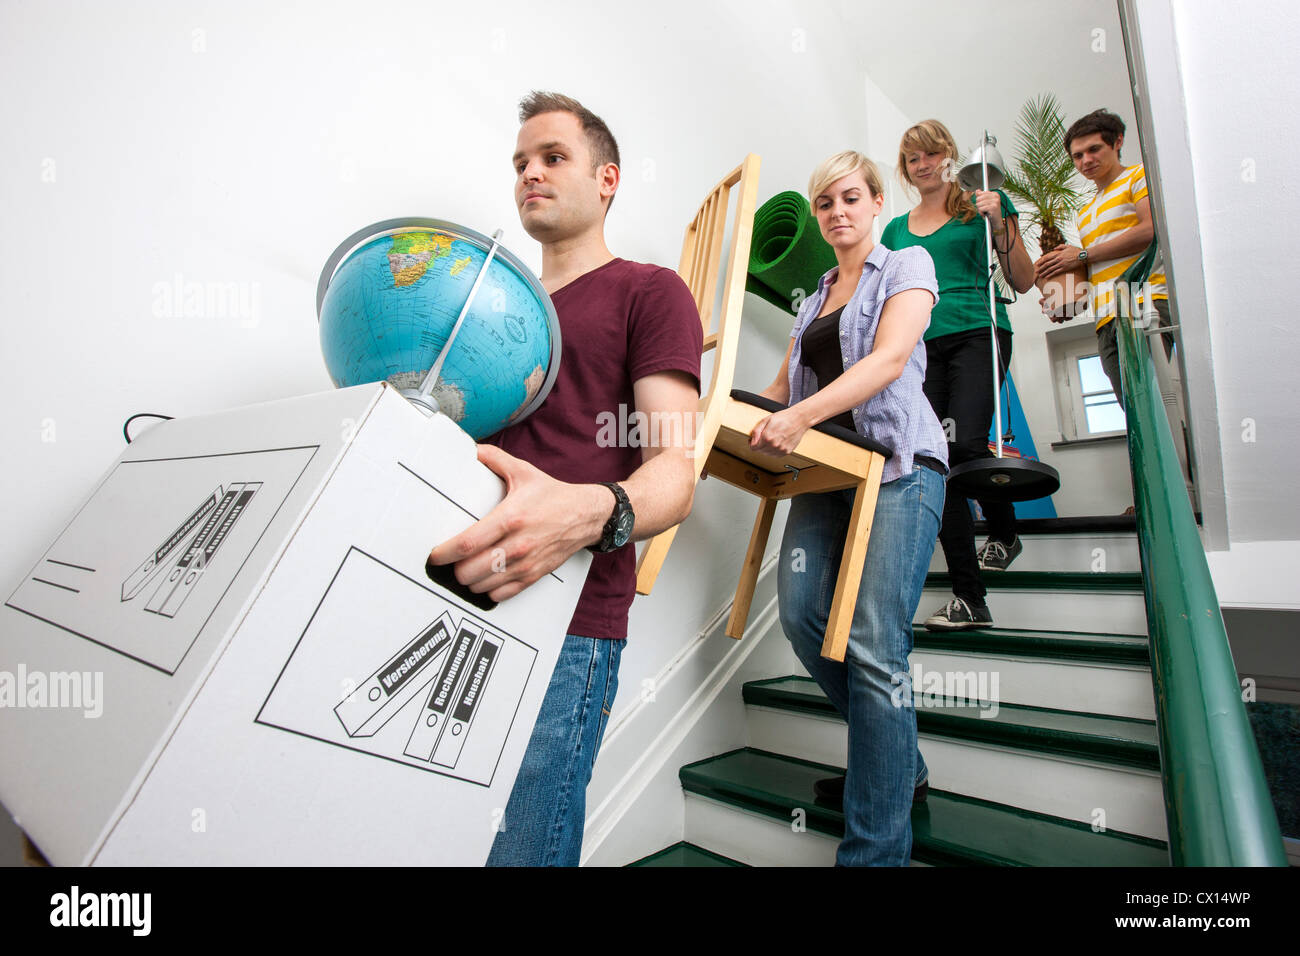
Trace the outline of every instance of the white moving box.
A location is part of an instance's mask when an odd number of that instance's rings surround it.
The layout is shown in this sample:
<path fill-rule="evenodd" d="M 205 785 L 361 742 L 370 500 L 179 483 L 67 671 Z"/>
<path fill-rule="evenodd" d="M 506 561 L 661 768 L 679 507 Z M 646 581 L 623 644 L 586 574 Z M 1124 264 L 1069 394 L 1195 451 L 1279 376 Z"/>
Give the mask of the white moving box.
<path fill-rule="evenodd" d="M 0 611 L 0 799 L 53 864 L 481 864 L 486 860 L 591 560 L 585 551 L 521 594 L 488 611 L 432 582 L 424 567 L 429 550 L 488 512 L 502 496 L 502 482 L 477 460 L 473 440 L 443 416 L 428 418 L 380 383 L 151 426 L 132 442 Z"/>

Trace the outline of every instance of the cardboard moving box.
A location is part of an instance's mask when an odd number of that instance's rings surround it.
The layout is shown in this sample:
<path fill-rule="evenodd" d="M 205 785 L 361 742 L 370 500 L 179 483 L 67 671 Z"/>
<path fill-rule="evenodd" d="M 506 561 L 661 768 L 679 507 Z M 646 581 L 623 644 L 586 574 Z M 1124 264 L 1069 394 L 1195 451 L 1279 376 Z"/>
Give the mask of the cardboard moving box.
<path fill-rule="evenodd" d="M 476 459 L 474 441 L 444 416 L 426 417 L 384 384 L 375 384 L 163 423 L 147 430 L 130 445 L 0 610 L 0 799 L 53 864 L 482 864 L 487 857 L 591 560 L 584 551 L 521 594 L 496 606 L 436 584 L 425 571 L 427 552 L 486 513 L 502 498 L 502 482 Z"/>

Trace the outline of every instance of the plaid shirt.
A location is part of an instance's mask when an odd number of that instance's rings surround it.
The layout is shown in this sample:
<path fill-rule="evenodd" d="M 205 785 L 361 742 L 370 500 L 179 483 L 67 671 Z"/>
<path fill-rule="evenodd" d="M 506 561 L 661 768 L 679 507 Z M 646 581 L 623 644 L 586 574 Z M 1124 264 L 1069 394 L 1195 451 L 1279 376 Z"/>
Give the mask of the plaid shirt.
<path fill-rule="evenodd" d="M 942 427 L 922 391 L 926 370 L 926 345 L 919 340 L 898 379 L 850 410 L 857 432 L 878 442 L 895 452 L 885 465 L 881 482 L 889 482 L 912 472 L 914 455 L 925 455 L 947 464 L 947 444 Z M 890 296 L 908 289 L 926 289 L 938 300 L 938 291 L 933 262 L 924 248 L 916 247 L 895 251 L 877 243 L 866 259 L 861 278 L 840 319 L 840 342 L 843 365 L 846 370 L 871 352 L 883 305 Z M 829 286 L 837 276 L 838 266 L 821 277 L 816 293 L 803 301 L 792 332 L 794 341 L 789 366 L 790 405 L 795 404 L 819 390 L 816 376 L 802 361 L 802 333 L 821 311 Z"/>

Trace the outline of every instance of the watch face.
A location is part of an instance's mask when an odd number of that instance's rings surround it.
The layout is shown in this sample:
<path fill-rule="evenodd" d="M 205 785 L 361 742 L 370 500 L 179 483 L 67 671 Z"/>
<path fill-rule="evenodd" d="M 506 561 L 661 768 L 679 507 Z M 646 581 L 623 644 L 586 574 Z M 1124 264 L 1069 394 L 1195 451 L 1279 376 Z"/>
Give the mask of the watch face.
<path fill-rule="evenodd" d="M 634 521 L 634 515 L 630 512 L 626 512 L 619 516 L 614 534 L 614 541 L 615 547 L 620 547 L 627 543 L 632 533 Z"/>

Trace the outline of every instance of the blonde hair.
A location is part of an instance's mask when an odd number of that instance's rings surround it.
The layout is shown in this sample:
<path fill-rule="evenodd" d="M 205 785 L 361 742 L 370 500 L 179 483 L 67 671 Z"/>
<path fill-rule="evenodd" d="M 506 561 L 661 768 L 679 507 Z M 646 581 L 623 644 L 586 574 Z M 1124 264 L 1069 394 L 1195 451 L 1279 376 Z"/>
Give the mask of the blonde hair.
<path fill-rule="evenodd" d="M 916 189 L 907 172 L 907 154 L 914 151 L 929 152 L 939 152 L 945 154 L 954 166 L 959 162 L 959 155 L 955 140 L 947 128 L 939 120 L 924 120 L 910 128 L 904 134 L 900 144 L 897 171 L 899 179 L 905 188 Z M 948 192 L 945 202 L 945 210 L 951 218 L 960 218 L 962 222 L 968 222 L 977 214 L 970 200 L 970 194 L 962 190 L 954 178 L 948 185 Z"/>
<path fill-rule="evenodd" d="M 829 157 L 816 167 L 810 177 L 808 188 L 808 198 L 815 207 L 817 199 L 831 184 L 856 171 L 860 171 L 873 197 L 883 196 L 883 187 L 877 167 L 868 157 L 858 151 L 846 150 Z"/>

